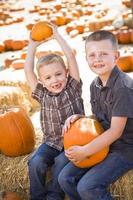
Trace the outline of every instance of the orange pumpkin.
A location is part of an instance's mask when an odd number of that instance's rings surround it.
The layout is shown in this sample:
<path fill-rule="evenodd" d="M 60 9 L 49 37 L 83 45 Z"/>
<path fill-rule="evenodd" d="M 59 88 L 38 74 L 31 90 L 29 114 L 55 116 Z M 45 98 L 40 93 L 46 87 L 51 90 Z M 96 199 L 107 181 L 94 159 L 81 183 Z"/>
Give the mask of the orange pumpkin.
<path fill-rule="evenodd" d="M 12 46 L 12 50 L 14 50 L 14 51 L 23 49 L 25 46 L 25 41 L 23 40 L 19 40 L 15 39 L 17 40 L 12 40 L 11 45 Z"/>
<path fill-rule="evenodd" d="M 72 146 L 77 145 L 83 146 L 84 145 L 90 142 L 101 134 L 102 134 L 103 130 L 102 126 L 101 125 L 97 120 L 85 117 L 79 119 L 71 125 L 70 129 L 64 134 L 64 148 L 65 150 Z M 106 157 L 109 150 L 109 149 L 110 148 L 106 147 L 104 149 L 84 160 L 77 164 L 75 165 L 81 168 L 90 167 L 100 162 Z"/>
<path fill-rule="evenodd" d="M 118 33 L 118 42 L 122 44 L 129 44 L 131 39 L 131 35 L 129 31 L 130 30 L 120 30 Z"/>
<path fill-rule="evenodd" d="M 117 63 L 121 70 L 125 72 L 128 72 L 133 71 L 133 55 L 129 54 L 128 54 L 126 55 L 125 55 L 119 58 L 118 62 Z"/>
<path fill-rule="evenodd" d="M 49 24 L 43 21 L 38 21 L 40 22 L 35 23 L 33 27 L 32 26 L 31 34 L 31 38 L 36 41 L 41 41 L 46 39 L 50 37 L 51 35 L 52 37 L 53 32 L 52 28 L 48 25 Z"/>
<path fill-rule="evenodd" d="M 24 68 L 25 60 L 23 59 L 16 59 L 18 60 L 14 60 L 11 64 L 10 66 L 15 69 L 23 69 Z"/>
<path fill-rule="evenodd" d="M 55 22 L 57 26 L 61 26 L 66 24 L 66 18 L 62 13 L 58 13 L 55 15 L 56 21 Z"/>
<path fill-rule="evenodd" d="M 35 134 L 33 126 L 31 121 L 26 112 L 23 108 L 19 107 L 7 107 L 9 108 L 1 109 L 0 110 L 0 151 L 4 154 L 12 157 L 24 155 L 29 153 L 34 149 L 35 141 Z"/>
<path fill-rule="evenodd" d="M 19 59 L 18 55 L 12 55 L 8 57 L 4 60 L 4 68 L 9 68 L 13 61 L 17 60 L 18 59 Z"/>
<path fill-rule="evenodd" d="M 5 41 L 4 39 L 5 50 L 7 51 L 12 50 L 12 41 L 14 40 L 10 39 L 6 39 Z"/>
<path fill-rule="evenodd" d="M 2 191 L 0 194 L 0 199 L 3 200 L 21 200 L 21 199 L 17 193 L 16 192 L 6 191 Z"/>
<path fill-rule="evenodd" d="M 5 51 L 5 47 L 4 43 L 0 41 L 0 53 L 1 53 Z"/>

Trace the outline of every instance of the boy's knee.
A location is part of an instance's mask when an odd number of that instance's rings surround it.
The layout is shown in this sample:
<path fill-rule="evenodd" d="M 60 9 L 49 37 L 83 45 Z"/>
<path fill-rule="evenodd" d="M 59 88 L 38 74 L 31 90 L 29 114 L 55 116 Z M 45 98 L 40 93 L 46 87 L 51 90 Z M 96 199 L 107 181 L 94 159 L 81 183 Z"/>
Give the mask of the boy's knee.
<path fill-rule="evenodd" d="M 64 173 L 60 172 L 59 176 L 58 177 L 58 181 L 61 187 L 65 185 L 66 182 L 67 184 L 67 179 Z"/>
<path fill-rule="evenodd" d="M 98 185 L 91 185 L 93 184 L 87 185 L 79 182 L 77 186 L 77 191 L 81 198 L 82 197 L 84 196 L 84 198 L 89 199 L 95 200 L 96 198 L 96 197 L 100 199 L 102 199 L 98 197 L 101 197 L 105 192 L 105 187 Z"/>
<path fill-rule="evenodd" d="M 32 156 L 30 160 L 29 158 L 28 164 L 29 170 L 36 170 L 41 171 L 39 170 L 43 171 L 41 170 L 45 171 L 47 168 L 47 164 L 43 162 L 44 161 L 40 158 L 42 157 L 36 156 L 33 157 Z"/>
<path fill-rule="evenodd" d="M 80 183 L 80 181 L 77 186 L 77 192 L 78 192 L 80 196 L 85 196 L 87 191 L 88 191 L 88 187 L 87 189 L 86 186 L 84 183 Z"/>
<path fill-rule="evenodd" d="M 55 160 L 55 164 L 53 165 L 60 167 L 61 169 L 70 161 L 65 157 L 64 153 L 62 153 L 56 157 Z"/>

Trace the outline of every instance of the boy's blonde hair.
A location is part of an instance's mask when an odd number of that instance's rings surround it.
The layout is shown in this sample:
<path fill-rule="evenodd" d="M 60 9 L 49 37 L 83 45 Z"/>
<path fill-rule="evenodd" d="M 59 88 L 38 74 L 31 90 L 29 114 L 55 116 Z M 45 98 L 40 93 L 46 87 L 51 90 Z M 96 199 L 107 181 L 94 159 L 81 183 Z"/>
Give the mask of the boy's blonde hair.
<path fill-rule="evenodd" d="M 49 54 L 40 58 L 37 62 L 36 67 L 37 72 L 39 73 L 39 69 L 45 65 L 52 64 L 50 63 L 59 62 L 65 69 L 66 67 L 64 61 L 62 57 L 56 54 L 52 53 L 50 54 Z"/>
<path fill-rule="evenodd" d="M 109 31 L 103 30 L 100 30 L 96 31 L 92 33 L 86 38 L 85 46 L 86 48 L 87 43 L 93 41 L 109 40 L 110 40 L 111 44 L 112 42 L 112 46 L 116 51 L 118 48 L 118 42 L 114 34 Z"/>

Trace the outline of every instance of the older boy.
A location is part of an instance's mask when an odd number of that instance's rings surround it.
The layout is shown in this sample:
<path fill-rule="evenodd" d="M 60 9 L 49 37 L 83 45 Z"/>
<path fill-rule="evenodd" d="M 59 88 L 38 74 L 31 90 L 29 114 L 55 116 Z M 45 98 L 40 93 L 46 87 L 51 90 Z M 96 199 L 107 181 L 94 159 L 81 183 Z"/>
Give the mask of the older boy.
<path fill-rule="evenodd" d="M 119 53 L 117 49 L 117 42 L 115 36 L 110 32 L 102 30 L 93 33 L 88 36 L 85 46 L 86 52 L 86 59 L 91 70 L 99 76 L 92 82 L 90 87 L 92 112 L 105 129 L 104 133 L 85 146 L 74 146 L 68 149 L 65 154 L 71 162 L 70 162 L 64 167 L 59 176 L 59 182 L 62 188 L 67 194 L 71 200 L 112 200 L 113 198 L 108 190 L 108 186 L 129 170 L 133 168 L 133 94 L 133 79 L 123 72 L 117 67 L 117 61 L 119 57 Z M 105 160 L 91 168 L 87 169 L 80 169 L 73 164 L 79 162 L 104 148 L 106 146 L 110 146 L 110 152 Z M 81 116 L 78 115 L 74 115 L 69 117 L 64 126 L 64 132 L 71 126 L 69 125 Z"/>

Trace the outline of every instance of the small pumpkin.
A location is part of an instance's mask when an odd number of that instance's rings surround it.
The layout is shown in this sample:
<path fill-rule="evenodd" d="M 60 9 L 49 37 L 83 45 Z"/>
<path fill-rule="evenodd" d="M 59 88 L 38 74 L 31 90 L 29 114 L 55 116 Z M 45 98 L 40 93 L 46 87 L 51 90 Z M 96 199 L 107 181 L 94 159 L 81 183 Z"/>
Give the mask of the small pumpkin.
<path fill-rule="evenodd" d="M 90 142 L 101 134 L 102 134 L 104 130 L 103 129 L 101 125 L 97 120 L 85 117 L 79 119 L 71 125 L 70 129 L 64 134 L 64 148 L 65 150 L 72 146 L 77 145 L 83 146 L 84 145 Z M 106 146 L 104 149 L 84 160 L 77 164 L 75 165 L 81 168 L 90 167 L 100 162 L 106 157 L 109 150 L 108 146 L 107 148 Z"/>
<path fill-rule="evenodd" d="M 56 21 L 55 22 L 57 26 L 61 26 L 66 24 L 66 18 L 62 13 L 58 13 L 55 15 Z"/>
<path fill-rule="evenodd" d="M 6 39 L 5 41 L 4 39 L 5 50 L 7 51 L 12 50 L 12 43 L 13 39 Z"/>
<path fill-rule="evenodd" d="M 12 48 L 13 51 L 14 49 L 14 51 L 23 49 L 25 46 L 25 41 L 24 40 L 16 39 L 17 40 L 12 40 L 11 44 Z"/>
<path fill-rule="evenodd" d="M 23 69 L 24 68 L 25 60 L 23 59 L 19 59 L 15 60 L 11 63 L 10 67 L 11 67 L 15 69 Z"/>
<path fill-rule="evenodd" d="M 2 108 L 0 110 L 0 151 L 4 154 L 12 157 L 24 155 L 29 153 L 34 149 L 35 143 L 35 134 L 33 126 L 31 121 L 26 112 L 23 108 L 19 107 L 14 107 L 10 106 L 12 107 Z"/>
<path fill-rule="evenodd" d="M 19 197 L 18 193 L 9 191 L 3 191 L 1 192 L 0 193 L 0 199 L 3 200 L 21 200 L 20 195 Z"/>
<path fill-rule="evenodd" d="M 118 42 L 122 44 L 129 44 L 131 40 L 131 35 L 129 31 L 130 30 L 120 30 L 118 33 Z"/>
<path fill-rule="evenodd" d="M 38 21 L 40 22 L 35 23 L 33 27 L 32 26 L 31 34 L 31 38 L 36 41 L 41 41 L 46 39 L 50 37 L 51 35 L 52 37 L 53 32 L 52 28 L 48 25 L 49 24 L 43 21 Z"/>
<path fill-rule="evenodd" d="M 18 59 L 19 59 L 18 55 L 11 55 L 5 59 L 4 62 L 4 68 L 9 68 L 13 61 L 17 60 Z"/>
<path fill-rule="evenodd" d="M 4 52 L 5 50 L 5 46 L 3 42 L 1 40 L 0 43 L 0 53 Z"/>

